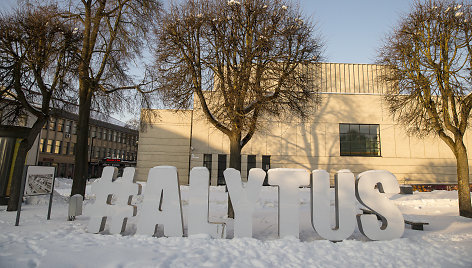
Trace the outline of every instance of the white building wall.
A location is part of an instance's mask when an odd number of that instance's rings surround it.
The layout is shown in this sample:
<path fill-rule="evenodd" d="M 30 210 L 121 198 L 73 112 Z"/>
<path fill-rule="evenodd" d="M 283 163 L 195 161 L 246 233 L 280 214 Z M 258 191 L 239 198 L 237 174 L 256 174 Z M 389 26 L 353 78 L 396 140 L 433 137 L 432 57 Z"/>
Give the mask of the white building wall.
<path fill-rule="evenodd" d="M 400 182 L 417 183 L 456 183 L 456 161 L 451 151 L 441 139 L 432 136 L 421 139 L 408 136 L 401 126 L 395 124 L 387 110 L 381 94 L 387 86 L 376 83 L 377 76 L 381 74 L 381 68 L 375 65 L 355 64 L 322 64 L 318 68 L 321 72 L 322 103 L 310 118 L 304 121 L 297 119 L 264 118 L 258 131 L 242 150 L 242 178 L 247 176 L 247 155 L 256 155 L 256 167 L 262 167 L 262 155 L 271 155 L 271 168 L 284 167 L 288 168 L 323 169 L 328 170 L 334 179 L 335 171 L 348 168 L 356 174 L 371 169 L 385 169 L 394 173 Z M 166 110 L 159 110 L 159 119 L 151 122 L 152 127 L 146 132 L 140 132 L 140 141 L 138 151 L 138 178 L 145 181 L 149 168 L 159 165 L 173 165 L 178 167 L 181 183 L 187 183 L 189 168 L 203 165 L 204 154 L 212 154 L 211 184 L 216 185 L 218 158 L 218 154 L 228 154 L 226 167 L 229 165 L 229 139 L 207 122 L 196 104 L 195 112 L 187 111 L 178 113 Z M 339 123 L 364 124 L 378 124 L 380 128 L 381 157 L 340 156 Z M 467 148 L 472 148 L 471 134 L 468 130 L 465 139 Z"/>

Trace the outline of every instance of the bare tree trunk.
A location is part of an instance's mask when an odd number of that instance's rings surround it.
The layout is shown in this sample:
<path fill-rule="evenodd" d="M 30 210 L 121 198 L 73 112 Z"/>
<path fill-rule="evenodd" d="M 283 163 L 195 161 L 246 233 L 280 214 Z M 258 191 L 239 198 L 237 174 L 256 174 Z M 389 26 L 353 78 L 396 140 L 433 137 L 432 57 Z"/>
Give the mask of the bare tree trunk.
<path fill-rule="evenodd" d="M 83 86 L 80 91 L 79 116 L 77 130 L 77 139 L 74 166 L 74 172 L 73 183 L 71 191 L 71 196 L 76 194 L 80 194 L 85 198 L 85 191 L 88 172 L 88 144 L 89 124 L 90 118 L 91 100 L 91 96 L 88 92 L 88 87 Z"/>
<path fill-rule="evenodd" d="M 237 134 L 231 137 L 230 138 L 230 160 L 229 167 L 241 171 L 241 152 L 242 148 L 241 143 L 241 134 Z M 233 218 L 234 220 L 234 210 L 228 193 L 228 218 Z"/>
<path fill-rule="evenodd" d="M 469 172 L 468 160 L 467 151 L 465 146 L 462 140 L 456 143 L 456 149 L 457 153 L 456 157 L 457 165 L 458 187 L 458 192 L 459 208 L 460 216 L 472 218 L 472 209 L 470 193 Z"/>
<path fill-rule="evenodd" d="M 21 184 L 23 172 L 25 165 L 27 155 L 37 137 L 40 133 L 43 126 L 46 122 L 46 117 L 42 117 L 37 119 L 33 126 L 28 130 L 27 137 L 22 140 L 18 149 L 17 155 L 14 163 L 14 167 L 12 176 L 12 180 L 10 188 L 10 193 L 7 211 L 16 211 L 18 208 L 18 203 L 21 190 Z"/>
<path fill-rule="evenodd" d="M 22 176 L 25 165 L 26 157 L 29 149 L 28 147 L 28 143 L 27 139 L 23 139 L 20 144 L 14 164 L 14 168 L 12 178 L 10 189 L 10 193 L 7 211 L 17 211 L 18 207 L 18 203 L 21 190 L 21 186 Z"/>

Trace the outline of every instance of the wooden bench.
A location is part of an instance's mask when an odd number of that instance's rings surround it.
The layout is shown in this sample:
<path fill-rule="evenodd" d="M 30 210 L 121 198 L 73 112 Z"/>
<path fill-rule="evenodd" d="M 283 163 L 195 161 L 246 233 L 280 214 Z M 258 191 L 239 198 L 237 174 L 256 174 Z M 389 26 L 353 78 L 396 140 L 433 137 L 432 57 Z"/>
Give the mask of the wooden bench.
<path fill-rule="evenodd" d="M 415 230 L 424 230 L 424 225 L 429 225 L 429 223 L 423 222 L 415 222 L 407 220 L 404 220 L 405 224 L 411 225 L 412 229 Z"/>
<path fill-rule="evenodd" d="M 406 219 L 404 220 L 405 224 L 411 225 L 411 226 L 413 230 L 424 230 L 424 225 L 429 225 L 429 223 L 423 222 L 415 222 L 410 220 L 406 220 Z M 365 214 L 374 214 L 376 215 L 378 220 L 381 220 L 381 217 L 377 214 L 370 210 L 369 209 L 361 208 L 362 213 Z"/>

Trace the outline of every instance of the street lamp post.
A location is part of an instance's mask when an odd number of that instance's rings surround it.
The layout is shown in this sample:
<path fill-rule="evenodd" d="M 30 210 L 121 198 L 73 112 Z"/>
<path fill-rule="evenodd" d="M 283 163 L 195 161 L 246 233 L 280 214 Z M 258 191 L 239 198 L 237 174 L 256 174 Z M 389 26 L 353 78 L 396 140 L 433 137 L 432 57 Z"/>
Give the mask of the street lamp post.
<path fill-rule="evenodd" d="M 92 161 L 93 149 L 93 144 L 95 137 L 92 137 L 91 140 L 90 152 L 89 157 L 89 179 L 91 178 L 92 174 L 92 164 L 91 166 Z"/>

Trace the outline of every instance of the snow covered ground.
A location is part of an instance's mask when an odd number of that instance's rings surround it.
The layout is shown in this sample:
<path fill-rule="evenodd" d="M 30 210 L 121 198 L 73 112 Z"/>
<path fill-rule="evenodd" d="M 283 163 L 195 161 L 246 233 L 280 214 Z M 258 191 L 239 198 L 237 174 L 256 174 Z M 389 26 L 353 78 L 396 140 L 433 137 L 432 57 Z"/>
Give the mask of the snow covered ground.
<path fill-rule="evenodd" d="M 358 230 L 346 241 L 335 243 L 320 238 L 312 228 L 310 218 L 310 198 L 309 189 L 300 189 L 300 239 L 277 239 L 277 191 L 272 187 L 264 187 L 257 205 L 254 220 L 254 239 L 213 239 L 203 236 L 171 238 L 159 237 L 153 237 L 134 235 L 136 220 L 130 220 L 124 235 L 97 234 L 86 233 L 87 216 L 80 216 L 73 222 L 67 221 L 68 196 L 70 192 L 71 180 L 65 179 L 56 179 L 56 192 L 54 198 L 51 220 L 46 220 L 49 196 L 29 197 L 22 210 L 20 226 L 14 227 L 16 212 L 6 212 L 6 206 L 0 206 L 0 267 L 218 267 L 472 267 L 472 220 L 458 216 L 457 192 L 436 191 L 429 193 L 416 192 L 412 195 L 395 195 L 391 197 L 407 219 L 419 220 L 429 222 L 424 231 L 416 231 L 407 226 L 402 238 L 390 241 L 368 241 Z M 226 196 L 223 187 L 212 187 L 210 195 L 210 220 L 219 222 L 226 221 L 228 225 L 228 237 L 232 238 L 232 223 L 223 217 L 226 210 Z M 188 200 L 188 187 L 182 186 L 182 200 L 185 225 Z M 87 194 L 84 209 L 85 214 L 94 197 Z M 134 201 L 138 206 L 143 199 L 138 197 Z"/>

